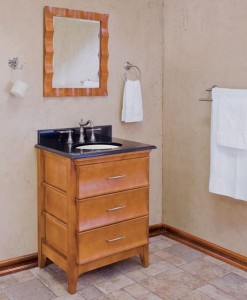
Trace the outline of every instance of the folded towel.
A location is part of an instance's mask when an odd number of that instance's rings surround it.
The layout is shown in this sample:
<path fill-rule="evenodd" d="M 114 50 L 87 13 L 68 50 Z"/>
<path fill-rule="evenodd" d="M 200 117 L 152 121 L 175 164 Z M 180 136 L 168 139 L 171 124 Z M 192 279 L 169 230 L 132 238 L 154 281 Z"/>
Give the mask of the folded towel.
<path fill-rule="evenodd" d="M 242 112 L 243 110 L 246 117 L 247 101 L 247 91 L 243 90 L 235 90 L 214 88 L 212 92 L 213 104 L 212 102 L 211 123 L 210 176 L 209 183 L 209 191 L 213 193 L 225 195 L 234 198 L 242 200 L 247 200 L 247 155 L 245 134 L 246 122 Z"/>
<path fill-rule="evenodd" d="M 143 116 L 142 99 L 140 81 L 138 80 L 133 81 L 129 80 L 126 80 L 125 83 L 123 98 L 122 119 L 122 121 L 127 122 L 136 122 L 143 121 Z"/>
<path fill-rule="evenodd" d="M 220 106 L 219 110 L 217 132 L 217 143 L 220 145 L 234 148 L 239 149 L 247 149 L 247 90 L 243 90 L 223 89 L 216 88 L 212 90 L 214 99 L 217 99 L 218 105 Z"/>

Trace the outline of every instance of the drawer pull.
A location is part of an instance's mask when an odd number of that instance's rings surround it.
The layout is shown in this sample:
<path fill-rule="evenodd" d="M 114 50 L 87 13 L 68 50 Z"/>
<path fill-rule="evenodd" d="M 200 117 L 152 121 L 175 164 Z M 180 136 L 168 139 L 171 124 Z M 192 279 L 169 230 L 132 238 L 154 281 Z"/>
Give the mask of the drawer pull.
<path fill-rule="evenodd" d="M 119 175 L 117 176 L 107 177 L 107 181 L 108 180 L 120 179 L 127 176 L 125 175 Z"/>
<path fill-rule="evenodd" d="M 125 208 L 127 206 L 123 205 L 121 206 L 120 206 L 112 208 L 106 208 L 106 211 L 111 212 L 109 211 L 114 211 Z"/>
<path fill-rule="evenodd" d="M 121 240 L 125 238 L 125 236 L 121 236 L 113 239 L 107 240 L 105 240 L 109 243 Z"/>

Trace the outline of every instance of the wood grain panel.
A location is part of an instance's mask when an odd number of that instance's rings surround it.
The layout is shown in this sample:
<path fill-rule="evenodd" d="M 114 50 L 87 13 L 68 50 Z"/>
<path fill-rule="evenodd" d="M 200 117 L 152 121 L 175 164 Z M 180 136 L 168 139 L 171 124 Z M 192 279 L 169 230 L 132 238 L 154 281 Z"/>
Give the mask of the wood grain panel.
<path fill-rule="evenodd" d="M 78 179 L 79 177 L 78 185 L 77 198 L 85 198 L 130 189 L 141 187 L 148 186 L 149 181 L 148 158 L 137 158 L 137 159 L 117 161 L 91 165 L 86 166 L 82 166 L 78 168 Z"/>
<path fill-rule="evenodd" d="M 44 179 L 45 183 L 47 183 L 53 186 L 62 190 L 62 191 L 66 191 L 67 188 L 66 183 L 67 185 L 66 163 L 66 159 L 53 155 L 46 155 L 45 153 L 44 170 Z"/>
<path fill-rule="evenodd" d="M 66 194 L 47 185 L 44 186 L 45 194 L 45 210 L 50 214 L 54 216 L 65 223 L 67 223 L 67 201 Z"/>
<path fill-rule="evenodd" d="M 79 242 L 78 263 L 82 263 L 96 259 L 133 248 L 143 245 L 148 244 L 148 217 L 144 217 L 136 219 L 92 230 L 81 233 L 78 236 Z"/>
<path fill-rule="evenodd" d="M 46 228 L 45 241 L 55 249 L 56 249 L 64 255 L 66 256 L 67 254 L 67 230 L 66 226 L 53 217 L 46 213 L 45 214 L 45 222 Z"/>
<path fill-rule="evenodd" d="M 90 229 L 97 227 L 103 226 L 138 217 L 148 215 L 148 209 L 149 203 L 148 201 L 149 191 L 148 187 L 139 189 L 101 196 L 78 201 L 78 231 L 82 231 Z"/>

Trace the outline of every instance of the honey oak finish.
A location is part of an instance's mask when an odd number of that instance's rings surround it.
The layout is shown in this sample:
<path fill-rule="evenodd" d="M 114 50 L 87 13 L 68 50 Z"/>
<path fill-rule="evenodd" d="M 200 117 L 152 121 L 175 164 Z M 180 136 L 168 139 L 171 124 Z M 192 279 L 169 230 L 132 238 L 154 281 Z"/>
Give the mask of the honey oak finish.
<path fill-rule="evenodd" d="M 68 291 L 72 294 L 76 292 L 77 280 L 79 275 L 88 271 L 134 256 L 139 255 L 144 268 L 149 266 L 149 252 L 148 248 L 149 236 L 149 150 L 81 159 L 71 159 L 37 148 L 38 170 L 38 266 L 44 268 L 47 257 L 66 272 L 68 281 Z"/>
<path fill-rule="evenodd" d="M 103 14 L 63 8 L 45 6 L 44 11 L 44 81 L 44 97 L 54 97 L 77 96 L 104 96 L 108 95 L 107 89 L 108 71 L 108 41 L 109 37 L 108 28 L 108 22 L 109 14 Z M 53 16 L 99 21 L 100 23 L 100 51 L 99 56 L 100 60 L 99 77 L 100 84 L 99 88 L 53 88 L 52 85 L 53 73 L 54 75 L 53 62 L 54 48 L 53 39 L 54 31 L 53 20 Z"/>

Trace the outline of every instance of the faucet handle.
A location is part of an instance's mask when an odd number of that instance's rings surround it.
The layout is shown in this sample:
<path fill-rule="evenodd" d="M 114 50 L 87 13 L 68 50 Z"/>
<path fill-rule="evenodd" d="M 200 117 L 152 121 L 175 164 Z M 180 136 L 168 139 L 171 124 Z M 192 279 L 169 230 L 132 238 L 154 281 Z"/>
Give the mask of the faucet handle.
<path fill-rule="evenodd" d="M 72 136 L 73 130 L 68 130 L 68 138 L 67 142 L 68 144 L 72 144 L 73 142 Z"/>

